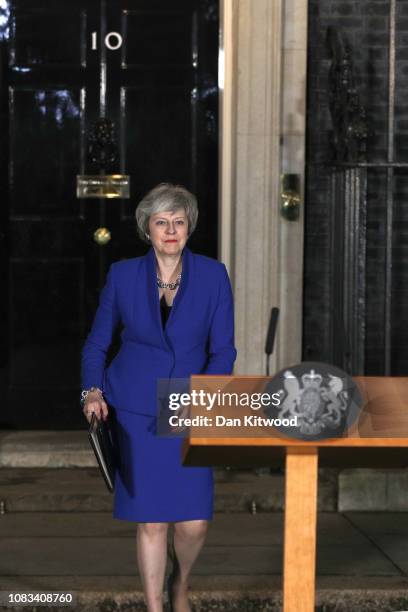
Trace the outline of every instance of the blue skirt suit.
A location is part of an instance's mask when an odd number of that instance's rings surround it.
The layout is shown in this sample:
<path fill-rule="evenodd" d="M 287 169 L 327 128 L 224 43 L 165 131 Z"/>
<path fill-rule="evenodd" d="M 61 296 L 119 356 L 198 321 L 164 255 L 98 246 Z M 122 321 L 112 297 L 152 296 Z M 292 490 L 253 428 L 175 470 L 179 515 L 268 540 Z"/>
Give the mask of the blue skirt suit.
<path fill-rule="evenodd" d="M 152 246 L 146 256 L 120 261 L 111 265 L 91 330 L 82 349 L 82 388 L 101 387 L 109 407 L 109 416 L 119 451 L 120 464 L 115 476 L 113 518 L 141 522 L 172 522 L 199 519 L 211 520 L 213 513 L 213 471 L 211 467 L 188 467 L 181 464 L 181 450 L 183 439 L 161 437 L 156 434 L 156 385 L 159 378 L 186 378 L 193 374 L 231 374 L 235 359 L 233 309 L 231 285 L 224 265 L 210 258 L 194 254 L 185 246 L 182 255 L 182 275 L 180 284 L 171 309 L 161 308 L 156 280 L 155 254 Z M 105 368 L 106 353 L 112 339 L 113 331 L 120 320 L 123 324 L 121 348 L 109 366 Z"/>

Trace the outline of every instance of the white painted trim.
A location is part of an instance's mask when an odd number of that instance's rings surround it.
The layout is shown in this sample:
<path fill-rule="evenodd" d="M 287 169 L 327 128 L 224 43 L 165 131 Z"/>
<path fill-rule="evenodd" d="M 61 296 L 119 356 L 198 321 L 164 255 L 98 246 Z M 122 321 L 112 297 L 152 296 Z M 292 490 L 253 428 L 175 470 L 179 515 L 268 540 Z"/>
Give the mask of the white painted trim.
<path fill-rule="evenodd" d="M 220 55 L 223 72 L 220 85 L 219 186 L 219 257 L 227 265 L 233 286 L 235 305 L 236 339 L 238 354 L 236 374 L 263 374 L 265 370 L 264 344 L 271 306 L 278 306 L 281 311 L 274 354 L 271 360 L 271 372 L 301 360 L 302 339 L 303 231 L 303 209 L 299 222 L 288 222 L 280 216 L 280 171 L 299 172 L 304 186 L 304 164 L 307 24 L 307 0 L 220 0 Z"/>

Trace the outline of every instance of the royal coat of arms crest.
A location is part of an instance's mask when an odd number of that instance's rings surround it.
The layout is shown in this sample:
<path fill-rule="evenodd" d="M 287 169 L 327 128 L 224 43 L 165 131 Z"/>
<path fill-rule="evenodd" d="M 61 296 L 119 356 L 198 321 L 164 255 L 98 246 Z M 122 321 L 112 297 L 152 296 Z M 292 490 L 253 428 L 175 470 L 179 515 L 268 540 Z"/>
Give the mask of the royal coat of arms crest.
<path fill-rule="evenodd" d="M 296 417 L 297 426 L 291 428 L 285 427 L 280 428 L 290 435 L 305 440 L 309 439 L 337 437 L 342 436 L 347 428 L 355 418 L 361 406 L 361 394 L 352 379 L 347 374 L 336 367 L 328 364 L 307 362 L 286 369 L 274 376 L 268 386 L 268 393 L 272 391 L 280 395 L 280 404 L 275 410 L 273 415 L 270 407 L 266 411 L 269 415 L 281 420 Z"/>

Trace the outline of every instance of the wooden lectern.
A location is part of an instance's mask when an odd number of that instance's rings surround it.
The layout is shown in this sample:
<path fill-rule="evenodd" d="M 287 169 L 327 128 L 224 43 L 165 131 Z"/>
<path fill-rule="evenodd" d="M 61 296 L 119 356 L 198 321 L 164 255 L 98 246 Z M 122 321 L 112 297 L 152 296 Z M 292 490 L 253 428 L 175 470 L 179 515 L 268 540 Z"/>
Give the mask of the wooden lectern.
<path fill-rule="evenodd" d="M 285 481 L 283 587 L 284 612 L 315 612 L 315 583 L 316 549 L 318 467 L 396 467 L 403 468 L 408 466 L 408 377 L 354 377 L 355 382 L 365 396 L 366 404 L 357 421 L 350 429 L 347 437 L 327 440 L 308 442 L 282 437 L 235 438 L 227 437 L 196 437 L 194 433 L 183 442 L 183 463 L 187 465 L 270 466 L 285 465 Z M 191 377 L 197 380 L 201 377 Z"/>

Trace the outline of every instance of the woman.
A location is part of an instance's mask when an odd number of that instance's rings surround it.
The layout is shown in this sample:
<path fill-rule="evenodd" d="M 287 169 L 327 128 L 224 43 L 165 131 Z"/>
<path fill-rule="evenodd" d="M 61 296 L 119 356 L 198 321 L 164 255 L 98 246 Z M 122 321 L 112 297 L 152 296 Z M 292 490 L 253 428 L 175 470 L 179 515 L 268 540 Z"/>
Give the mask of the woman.
<path fill-rule="evenodd" d="M 162 612 L 162 592 L 166 563 L 168 524 L 174 522 L 174 567 L 168 586 L 170 606 L 175 612 L 189 612 L 188 593 L 188 576 L 204 542 L 208 524 L 213 515 L 213 468 L 185 467 L 181 464 L 181 438 L 166 438 L 155 435 L 157 378 L 186 378 L 193 374 L 231 374 L 235 358 L 232 292 L 225 266 L 217 261 L 191 252 L 185 244 L 196 227 L 198 212 L 195 197 L 183 187 L 164 183 L 151 190 L 139 204 L 136 211 L 138 234 L 152 246 L 145 256 L 121 261 L 111 265 L 92 327 L 82 351 L 82 372 L 84 412 L 89 422 L 93 411 L 98 418 L 106 418 L 110 407 L 120 450 L 120 468 L 115 475 L 114 518 L 137 521 L 137 557 L 148 610 L 154 612 Z M 106 353 L 119 320 L 123 322 L 122 345 L 109 367 L 105 369 Z"/>

